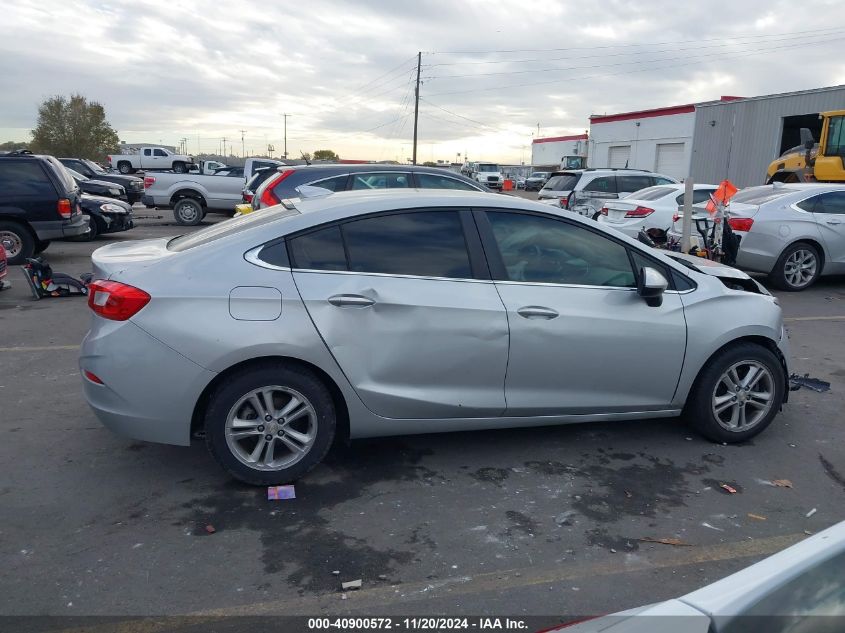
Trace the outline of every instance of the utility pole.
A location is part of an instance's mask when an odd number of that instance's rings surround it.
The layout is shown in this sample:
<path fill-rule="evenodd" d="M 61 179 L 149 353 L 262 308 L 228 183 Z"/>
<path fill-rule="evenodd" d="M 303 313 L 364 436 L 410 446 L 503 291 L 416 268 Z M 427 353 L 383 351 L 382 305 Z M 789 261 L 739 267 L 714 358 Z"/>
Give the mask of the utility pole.
<path fill-rule="evenodd" d="M 287 113 L 283 113 L 284 121 L 284 150 L 283 155 L 286 160 L 288 156 L 287 147 L 287 137 L 286 133 L 287 123 L 287 118 L 292 115 Z"/>
<path fill-rule="evenodd" d="M 540 124 L 538 121 L 537 126 L 537 138 L 541 137 L 540 136 Z"/>
<path fill-rule="evenodd" d="M 226 143 L 227 139 L 228 138 L 224 137 L 221 139 L 222 143 L 222 155 L 225 156 L 226 156 Z"/>
<path fill-rule="evenodd" d="M 417 165 L 417 150 L 418 128 L 419 101 L 420 97 L 420 81 L 421 59 L 421 50 L 418 54 L 418 60 L 416 80 L 415 95 L 414 125 L 413 136 L 413 143 L 412 164 Z"/>
<path fill-rule="evenodd" d="M 242 158 L 245 158 L 246 156 L 244 140 L 244 136 L 246 132 L 247 131 L 242 129 L 240 130 L 239 130 L 241 134 L 242 146 Z"/>

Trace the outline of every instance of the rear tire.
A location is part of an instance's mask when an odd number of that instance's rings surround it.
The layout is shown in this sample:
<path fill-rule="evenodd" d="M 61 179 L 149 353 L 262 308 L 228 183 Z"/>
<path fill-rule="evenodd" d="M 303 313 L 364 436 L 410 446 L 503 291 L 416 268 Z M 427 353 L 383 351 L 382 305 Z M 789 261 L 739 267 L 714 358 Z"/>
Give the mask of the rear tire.
<path fill-rule="evenodd" d="M 200 224 L 204 217 L 202 204 L 197 200 L 193 198 L 182 198 L 174 205 L 173 210 L 174 217 L 177 223 L 184 226 L 194 226 Z"/>
<path fill-rule="evenodd" d="M 703 436 L 715 442 L 726 443 L 742 442 L 760 433 L 770 424 L 781 408 L 786 385 L 782 364 L 773 352 L 763 346 L 748 342 L 740 342 L 725 348 L 717 353 L 700 372 L 692 389 L 684 412 L 693 427 Z"/>
<path fill-rule="evenodd" d="M 133 173 L 134 171 L 130 163 L 126 161 L 120 161 L 117 166 L 120 173 L 125 175 Z"/>
<path fill-rule="evenodd" d="M 27 258 L 31 258 L 35 253 L 36 243 L 36 239 L 26 226 L 17 222 L 9 221 L 0 221 L 0 242 L 5 246 L 7 257 L 7 263 L 10 265 L 19 265 L 24 263 Z"/>
<path fill-rule="evenodd" d="M 792 292 L 801 291 L 812 285 L 818 278 L 821 272 L 823 261 L 818 249 L 810 243 L 804 242 L 798 242 L 786 248 L 778 259 L 769 276 L 770 283 L 780 289 Z"/>
<path fill-rule="evenodd" d="M 174 162 L 172 166 L 174 173 L 182 174 L 187 172 L 187 165 L 183 162 Z"/>
<path fill-rule="evenodd" d="M 289 366 L 282 362 L 268 362 L 243 369 L 226 378 L 212 394 L 205 418 L 206 444 L 213 457 L 236 479 L 257 486 L 278 485 L 297 480 L 323 460 L 333 442 L 336 426 L 336 415 L 331 394 L 324 384 L 308 369 Z M 270 394 L 270 405 L 264 394 Z"/>
<path fill-rule="evenodd" d="M 89 232 L 85 236 L 83 241 L 94 241 L 100 233 L 100 228 L 96 219 L 92 216 L 88 216 L 89 226 Z"/>

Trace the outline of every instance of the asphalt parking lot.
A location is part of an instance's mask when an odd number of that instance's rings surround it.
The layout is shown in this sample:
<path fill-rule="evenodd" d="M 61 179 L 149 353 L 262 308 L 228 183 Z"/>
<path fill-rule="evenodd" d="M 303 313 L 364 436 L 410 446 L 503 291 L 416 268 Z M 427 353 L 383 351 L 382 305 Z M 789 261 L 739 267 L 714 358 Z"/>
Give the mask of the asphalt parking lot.
<path fill-rule="evenodd" d="M 830 381 L 830 392 L 795 391 L 784 411 L 764 434 L 742 445 L 722 446 L 699 438 L 676 419 L 366 440 L 335 448 L 325 462 L 296 485 L 296 501 L 267 501 L 265 490 L 233 483 L 208 455 L 201 441 L 188 448 L 147 444 L 118 437 L 101 427 L 83 400 L 75 356 L 90 317 L 83 298 L 32 300 L 18 270 L 11 270 L 12 289 L 0 294 L 0 398 L 2 402 L 0 504 L 0 612 L 7 615 L 55 615 L 486 614 L 539 615 L 553 625 L 560 617 L 616 611 L 678 595 L 715 580 L 845 518 L 845 450 L 841 415 L 845 376 L 845 278 L 829 278 L 801 294 L 779 294 L 789 326 L 792 371 Z M 135 230 L 91 243 L 53 243 L 45 253 L 55 271 L 87 272 L 91 250 L 108 242 L 178 234 L 170 213 L 137 209 L 143 217 Z M 343 597 L 340 582 L 361 579 L 362 589 Z M 680 539 L 685 545 L 658 544 L 642 539 Z M 792 487 L 776 487 L 771 481 L 786 479 Z M 738 490 L 732 495 L 720 487 L 723 482 Z"/>

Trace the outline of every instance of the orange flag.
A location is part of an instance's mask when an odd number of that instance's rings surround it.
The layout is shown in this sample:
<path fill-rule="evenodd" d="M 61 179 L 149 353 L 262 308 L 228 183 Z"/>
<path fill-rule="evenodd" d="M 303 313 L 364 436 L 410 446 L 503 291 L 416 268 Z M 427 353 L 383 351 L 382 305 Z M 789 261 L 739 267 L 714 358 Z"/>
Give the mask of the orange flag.
<path fill-rule="evenodd" d="M 717 190 L 710 196 L 711 200 L 707 203 L 706 208 L 709 213 L 713 214 L 716 210 L 716 204 L 719 203 L 725 206 L 737 192 L 738 190 L 736 186 L 728 180 L 724 180 L 720 184 Z"/>

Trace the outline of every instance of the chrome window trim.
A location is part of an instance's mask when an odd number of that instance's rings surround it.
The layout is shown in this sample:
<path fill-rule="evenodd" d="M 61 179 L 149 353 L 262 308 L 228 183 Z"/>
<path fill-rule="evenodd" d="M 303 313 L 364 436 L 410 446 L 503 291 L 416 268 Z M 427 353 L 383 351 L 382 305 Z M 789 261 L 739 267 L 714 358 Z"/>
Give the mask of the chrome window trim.
<path fill-rule="evenodd" d="M 289 267 L 284 267 L 271 264 L 262 260 L 258 256 L 259 253 L 267 244 L 262 244 L 251 249 L 244 254 L 244 259 L 248 262 L 254 265 L 267 269 L 291 272 L 293 270 Z"/>
<path fill-rule="evenodd" d="M 531 282 L 523 281 L 501 280 L 496 280 L 495 284 L 512 285 L 539 286 L 544 287 L 576 288 L 600 290 L 610 290 L 636 292 L 638 288 L 634 287 L 608 286 L 602 286 L 583 284 L 572 284 L 548 282 Z"/>

